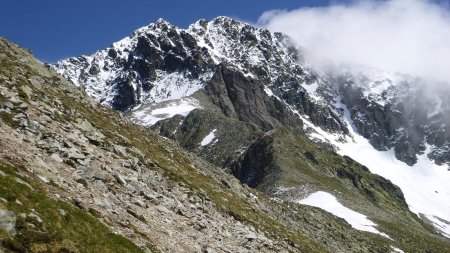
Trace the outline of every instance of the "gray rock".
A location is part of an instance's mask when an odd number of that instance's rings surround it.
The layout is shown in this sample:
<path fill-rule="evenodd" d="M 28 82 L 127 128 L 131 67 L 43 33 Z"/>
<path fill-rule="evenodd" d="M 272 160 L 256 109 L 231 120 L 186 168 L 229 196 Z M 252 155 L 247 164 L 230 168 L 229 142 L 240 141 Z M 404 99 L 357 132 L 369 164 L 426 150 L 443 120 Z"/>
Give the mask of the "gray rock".
<path fill-rule="evenodd" d="M 114 178 L 116 179 L 118 183 L 124 186 L 126 186 L 127 182 L 126 179 L 123 175 L 119 174 L 114 174 Z"/>
<path fill-rule="evenodd" d="M 0 209 L 0 229 L 7 233 L 7 234 L 11 236 L 15 236 L 16 232 L 15 228 L 16 220 L 16 216 L 14 212 L 8 210 Z"/>
<path fill-rule="evenodd" d="M 133 201 L 133 204 L 138 205 L 136 206 L 144 207 L 145 209 L 146 205 L 142 200 L 138 199 L 137 199 Z"/>
<path fill-rule="evenodd" d="M 33 218 L 34 219 L 39 223 L 43 223 L 43 221 L 41 217 L 33 210 L 32 211 L 32 212 L 26 216 Z"/>
<path fill-rule="evenodd" d="M 163 206 L 157 206 L 156 208 L 159 212 L 169 214 L 173 212 L 171 211 L 165 207 Z"/>
<path fill-rule="evenodd" d="M 86 132 L 90 132 L 95 130 L 95 129 L 90 122 L 84 119 L 80 118 L 79 117 L 76 121 L 76 123 L 74 125 L 81 130 Z"/>
<path fill-rule="evenodd" d="M 43 88 L 42 87 L 42 83 L 44 82 L 41 77 L 37 76 L 33 76 L 29 78 L 28 81 L 30 84 L 39 89 Z"/>
<path fill-rule="evenodd" d="M 19 97 L 15 96 L 11 98 L 10 101 L 11 102 L 14 104 L 19 104 L 23 103 L 23 99 L 22 101 Z"/>
<path fill-rule="evenodd" d="M 155 205 L 159 205 L 161 202 L 157 196 L 153 194 L 141 192 L 141 196 L 142 194 L 144 198 L 151 203 Z"/>
<path fill-rule="evenodd" d="M 92 132 L 85 135 L 85 136 L 89 141 L 91 143 L 97 146 L 101 146 L 104 141 L 104 135 L 98 132 Z"/>
<path fill-rule="evenodd" d="M 82 178 L 79 178 L 75 179 L 75 181 L 76 182 L 84 186 L 85 187 L 89 186 L 88 185 L 87 181 L 85 180 L 87 179 Z"/>
<path fill-rule="evenodd" d="M 38 176 L 39 179 L 46 184 L 49 184 L 50 182 L 50 180 L 43 176 Z"/>
<path fill-rule="evenodd" d="M 3 108 L 7 108 L 11 110 L 14 109 L 14 105 L 10 102 L 6 102 L 3 104 Z"/>
<path fill-rule="evenodd" d="M 73 200 L 75 205 L 76 206 L 81 209 L 84 209 L 83 203 L 81 198 L 78 196 L 79 197 L 75 197 Z"/>
<path fill-rule="evenodd" d="M 49 157 L 58 162 L 63 162 L 63 160 L 58 154 L 54 153 Z"/>
<path fill-rule="evenodd" d="M 67 217 L 67 212 L 63 209 L 58 209 L 58 211 L 61 215 L 65 217 L 66 215 Z"/>
<path fill-rule="evenodd" d="M 118 145 L 113 144 L 113 151 L 114 153 L 123 157 L 127 157 L 127 152 L 125 147 Z"/>
<path fill-rule="evenodd" d="M 19 126 L 24 128 L 28 127 L 28 123 L 27 119 L 21 119 L 19 125 Z"/>
<path fill-rule="evenodd" d="M 137 192 L 139 190 L 134 186 L 136 185 L 128 184 L 127 183 L 126 187 L 128 194 L 132 195 L 133 194 Z"/>
<path fill-rule="evenodd" d="M 108 211 L 113 211 L 117 210 L 117 206 L 109 200 L 106 198 L 101 198 L 94 197 L 93 199 L 95 204 L 104 208 Z"/>
<path fill-rule="evenodd" d="M 45 125 L 52 122 L 53 121 L 48 115 L 44 114 L 41 114 L 43 115 L 39 116 L 38 120 L 40 123 Z"/>
<path fill-rule="evenodd" d="M 98 173 L 95 173 L 93 177 L 95 180 L 99 180 L 104 182 L 104 180 L 105 182 L 107 178 L 106 174 L 100 173 L 96 172 Z"/>
<path fill-rule="evenodd" d="M 146 221 L 145 217 L 141 214 L 138 213 L 130 208 L 127 208 L 127 212 L 130 214 L 134 217 L 138 219 L 143 222 L 147 222 Z"/>
<path fill-rule="evenodd" d="M 14 115 L 13 120 L 16 120 L 17 121 L 21 119 L 26 118 L 26 115 L 22 113 L 17 113 L 19 114 Z"/>
<path fill-rule="evenodd" d="M 18 88 L 26 95 L 28 99 L 32 99 L 31 98 L 33 94 L 33 92 L 31 88 L 25 85 L 22 86 Z"/>
<path fill-rule="evenodd" d="M 22 111 L 26 111 L 28 108 L 28 104 L 24 103 L 22 103 L 18 105 L 18 109 Z"/>
<path fill-rule="evenodd" d="M 202 249 L 202 253 L 216 253 L 218 252 L 214 249 L 210 247 L 206 246 L 205 245 Z"/>
<path fill-rule="evenodd" d="M 250 231 L 243 237 L 246 239 L 250 241 L 256 240 L 258 238 L 256 234 L 254 232 Z"/>
<path fill-rule="evenodd" d="M 85 158 L 87 159 L 77 159 L 78 164 L 82 165 L 83 166 L 89 166 L 91 161 L 89 158 Z"/>
<path fill-rule="evenodd" d="M 63 156 L 69 159 L 74 160 L 79 160 L 86 159 L 86 156 L 80 153 L 77 149 L 73 148 L 69 149 L 64 149 L 63 154 Z"/>

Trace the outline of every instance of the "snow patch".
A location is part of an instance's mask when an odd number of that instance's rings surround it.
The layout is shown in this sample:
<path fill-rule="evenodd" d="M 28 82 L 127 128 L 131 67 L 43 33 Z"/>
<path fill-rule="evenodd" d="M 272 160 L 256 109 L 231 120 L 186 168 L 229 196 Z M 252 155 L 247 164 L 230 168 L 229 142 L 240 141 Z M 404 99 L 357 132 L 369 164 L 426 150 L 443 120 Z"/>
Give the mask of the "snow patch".
<path fill-rule="evenodd" d="M 379 234 L 388 238 L 390 237 L 385 234 L 380 232 L 374 227 L 378 226 L 364 215 L 354 211 L 344 206 L 340 203 L 337 200 L 333 195 L 322 191 L 318 191 L 311 194 L 305 198 L 297 201 L 298 203 L 311 206 L 317 207 L 329 212 L 333 214 L 338 217 L 345 219 L 352 227 L 358 230 L 363 231 Z"/>
<path fill-rule="evenodd" d="M 436 98 L 437 100 L 436 104 L 433 110 L 427 114 L 427 117 L 428 119 L 440 114 L 442 110 L 442 100 L 440 98 Z"/>
<path fill-rule="evenodd" d="M 143 108 L 140 106 L 135 109 L 131 112 L 131 117 L 132 121 L 145 126 L 149 126 L 153 125 L 159 121 L 164 119 L 171 118 L 176 115 L 186 116 L 193 110 L 197 108 L 201 108 L 197 101 L 191 98 L 184 98 L 186 99 L 176 100 L 156 105 L 152 104 Z"/>
<path fill-rule="evenodd" d="M 215 129 L 211 131 L 208 135 L 204 137 L 200 144 L 202 147 L 207 145 L 211 143 L 214 140 L 215 136 L 215 132 L 218 130 L 216 129 Z"/>
<path fill-rule="evenodd" d="M 144 95 L 145 96 L 144 101 L 160 102 L 183 98 L 191 95 L 195 92 L 201 89 L 204 85 L 212 76 L 212 72 L 207 72 L 201 75 L 198 79 L 194 79 L 187 77 L 187 73 L 174 72 L 169 74 L 163 71 L 157 71 L 157 81 L 155 81 L 154 86 L 149 93 Z"/>
<path fill-rule="evenodd" d="M 450 221 L 444 220 L 438 217 L 429 215 L 425 215 L 426 219 L 427 219 L 432 222 L 435 228 L 444 236 L 450 238 Z"/>
<path fill-rule="evenodd" d="M 303 84 L 302 86 L 308 93 L 311 98 L 317 101 L 321 101 L 322 99 L 317 92 L 318 87 L 318 83 L 316 82 L 314 82 L 310 84 Z"/>
<path fill-rule="evenodd" d="M 400 249 L 396 247 L 392 246 L 391 247 L 392 253 L 403 253 L 405 252 Z"/>

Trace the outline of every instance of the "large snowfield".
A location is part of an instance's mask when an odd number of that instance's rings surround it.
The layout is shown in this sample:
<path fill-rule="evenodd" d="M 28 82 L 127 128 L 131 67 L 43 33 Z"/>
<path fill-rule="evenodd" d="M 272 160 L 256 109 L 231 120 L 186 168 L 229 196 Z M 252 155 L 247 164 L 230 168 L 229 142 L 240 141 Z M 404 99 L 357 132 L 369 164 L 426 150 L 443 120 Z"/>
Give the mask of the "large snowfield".
<path fill-rule="evenodd" d="M 368 167 L 370 171 L 392 181 L 395 184 L 400 187 L 404 194 L 407 203 L 411 211 L 433 222 L 434 226 L 445 236 L 450 238 L 450 173 L 446 165 L 441 166 L 437 165 L 427 157 L 429 148 L 421 155 L 417 157 L 418 161 L 413 166 L 409 166 L 396 158 L 393 150 L 385 151 L 378 151 L 362 136 L 358 134 L 350 118 L 350 114 L 345 105 L 340 104 L 336 105 L 344 110 L 344 117 L 350 131 L 350 137 L 346 136 L 346 142 L 337 141 L 338 137 L 332 134 L 326 132 L 310 123 L 306 118 L 302 117 L 306 125 L 316 131 L 309 136 L 330 143 L 337 147 L 339 154 L 348 156 L 360 163 Z"/>

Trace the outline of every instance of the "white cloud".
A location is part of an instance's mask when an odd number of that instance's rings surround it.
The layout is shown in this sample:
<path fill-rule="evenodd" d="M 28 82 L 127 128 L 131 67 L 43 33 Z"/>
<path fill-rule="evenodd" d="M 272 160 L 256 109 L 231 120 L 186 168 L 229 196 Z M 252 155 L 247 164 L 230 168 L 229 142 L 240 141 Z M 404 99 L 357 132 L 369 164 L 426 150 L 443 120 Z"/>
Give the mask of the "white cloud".
<path fill-rule="evenodd" d="M 403 0 L 373 1 L 357 1 L 347 5 L 339 4 L 313 8 L 302 8 L 290 11 L 276 10 L 265 12 L 260 18 L 258 23 L 272 30 L 288 34 L 304 51 L 306 60 L 317 66 L 322 66 L 326 63 L 363 65 L 389 71 L 400 72 L 423 77 L 450 81 L 450 18 L 448 10 L 442 5 L 423 0 Z"/>

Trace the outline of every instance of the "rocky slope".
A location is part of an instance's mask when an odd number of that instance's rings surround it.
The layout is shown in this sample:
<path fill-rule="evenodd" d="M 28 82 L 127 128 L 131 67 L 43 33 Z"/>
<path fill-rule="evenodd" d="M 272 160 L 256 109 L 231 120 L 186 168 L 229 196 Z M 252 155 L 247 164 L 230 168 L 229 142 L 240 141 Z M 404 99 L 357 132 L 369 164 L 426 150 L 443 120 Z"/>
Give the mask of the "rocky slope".
<path fill-rule="evenodd" d="M 193 154 L 183 151 L 173 142 L 162 138 L 120 116 L 110 109 L 100 106 L 79 89 L 34 59 L 28 52 L 1 38 L 0 43 L 0 116 L 0 181 L 0 250 L 6 252 L 258 252 L 387 252 L 394 249 L 448 252 L 450 243 L 431 231 L 407 209 L 400 191 L 388 181 L 373 175 L 350 159 L 336 158 L 342 168 L 342 182 L 333 175 L 332 168 L 324 167 L 324 174 L 317 174 L 342 186 L 342 190 L 351 191 L 358 184 L 361 191 L 375 183 L 374 199 L 355 193 L 359 201 L 377 214 L 378 229 L 387 235 L 357 231 L 344 220 L 320 209 L 277 199 L 273 199 L 240 183 L 236 178 Z M 248 130 L 248 143 L 258 139 L 265 124 L 257 125 L 217 114 L 217 122 L 238 122 L 242 130 Z M 321 164 L 326 162 L 333 153 L 323 153 L 301 156 Z M 291 129 L 270 135 L 277 139 L 290 134 L 304 138 L 301 132 Z M 310 148 L 309 152 L 320 152 L 312 141 L 298 148 Z M 208 121 L 195 120 L 195 124 Z M 346 183 L 353 177 L 354 183 Z"/>

